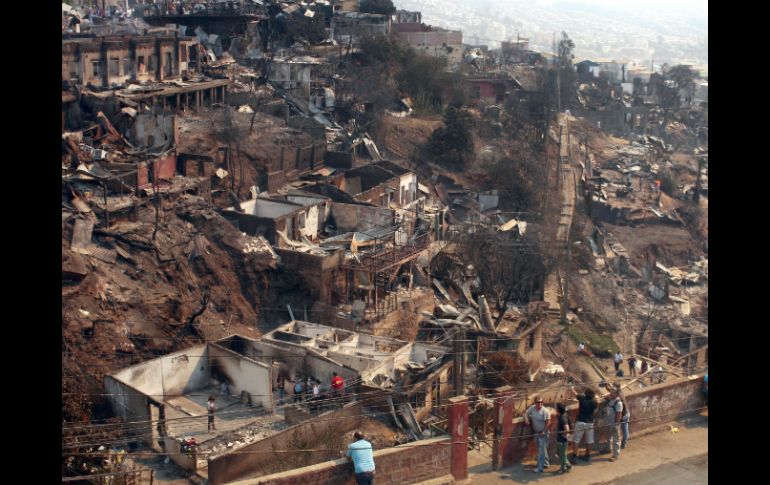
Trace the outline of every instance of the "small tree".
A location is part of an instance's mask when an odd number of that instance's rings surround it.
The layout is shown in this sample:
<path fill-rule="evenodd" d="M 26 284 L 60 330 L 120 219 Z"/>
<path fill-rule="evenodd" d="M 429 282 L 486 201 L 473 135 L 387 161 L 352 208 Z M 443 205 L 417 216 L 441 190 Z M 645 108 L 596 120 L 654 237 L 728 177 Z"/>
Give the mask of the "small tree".
<path fill-rule="evenodd" d="M 412 98 L 417 109 L 440 112 L 443 105 L 452 87 L 452 78 L 446 71 L 446 58 L 437 58 L 416 52 L 411 48 L 403 58 L 396 79 L 400 88 Z"/>
<path fill-rule="evenodd" d="M 471 131 L 473 124 L 470 114 L 453 106 L 449 106 L 444 115 L 444 126 L 436 129 L 429 138 L 427 147 L 429 154 L 434 161 L 445 166 L 457 169 L 464 168 L 473 157 L 474 153 L 474 144 Z"/>
<path fill-rule="evenodd" d="M 390 15 L 396 12 L 396 9 L 391 0 L 361 0 L 359 3 L 359 12 L 364 13 L 380 14 L 385 15 Z"/>
<path fill-rule="evenodd" d="M 571 68 L 574 57 L 574 53 L 575 43 L 568 36 L 566 32 L 562 31 L 561 35 L 562 37 L 558 44 L 558 66 L 560 69 Z"/>

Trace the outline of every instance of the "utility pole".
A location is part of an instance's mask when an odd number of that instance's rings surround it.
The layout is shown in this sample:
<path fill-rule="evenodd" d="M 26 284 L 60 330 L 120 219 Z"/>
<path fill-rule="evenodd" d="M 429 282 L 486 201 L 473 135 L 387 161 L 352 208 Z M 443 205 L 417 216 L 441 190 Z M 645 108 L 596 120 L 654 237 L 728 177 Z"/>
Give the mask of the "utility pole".
<path fill-rule="evenodd" d="M 561 159 L 562 144 L 563 130 L 563 126 L 561 123 L 559 126 L 560 131 L 559 132 L 559 142 L 557 156 L 557 166 L 556 189 L 558 190 L 560 187 L 561 172 L 562 168 Z"/>
<path fill-rule="evenodd" d="M 466 338 L 467 334 L 465 329 L 462 330 L 461 353 L 461 362 L 460 385 L 460 394 L 464 394 L 464 389 L 466 384 L 465 380 L 466 366 L 467 362 L 467 358 L 465 350 L 466 344 Z"/>
<path fill-rule="evenodd" d="M 561 108 L 560 97 L 561 93 L 560 84 L 560 66 L 557 58 L 556 69 L 557 91 L 557 112 L 561 113 Z"/>
<path fill-rule="evenodd" d="M 561 316 L 561 322 L 567 324 L 568 294 L 568 289 L 570 269 L 571 251 L 569 236 L 568 236 L 566 244 L 566 263 L 564 271 L 564 276 L 561 287 L 562 289 Z"/>
<path fill-rule="evenodd" d="M 453 396 L 458 396 L 462 394 L 462 381 L 461 374 L 462 370 L 460 345 L 461 343 L 458 337 L 460 333 L 458 329 L 454 334 L 453 341 L 453 350 L 454 354 L 453 365 Z"/>
<path fill-rule="evenodd" d="M 698 168 L 696 178 L 695 198 L 694 199 L 696 204 L 699 205 L 701 196 L 701 175 L 704 163 L 704 158 L 701 154 L 698 157 Z"/>

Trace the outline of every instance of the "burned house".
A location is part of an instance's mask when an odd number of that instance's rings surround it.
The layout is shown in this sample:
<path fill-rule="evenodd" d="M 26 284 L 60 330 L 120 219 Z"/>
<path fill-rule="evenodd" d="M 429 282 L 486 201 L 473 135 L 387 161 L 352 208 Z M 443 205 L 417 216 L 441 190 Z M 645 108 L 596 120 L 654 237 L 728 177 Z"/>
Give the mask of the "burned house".
<path fill-rule="evenodd" d="M 349 194 L 357 201 L 364 202 L 383 207 L 391 207 L 401 209 L 413 209 L 421 202 L 417 189 L 418 185 L 416 174 L 391 162 L 383 160 L 347 171 L 336 178 L 335 183 L 340 189 Z"/>
<path fill-rule="evenodd" d="M 413 23 L 420 24 L 422 21 L 422 16 L 420 11 L 416 11 L 398 10 L 394 15 L 393 19 L 395 24 L 408 23 Z M 397 26 L 394 28 L 398 28 Z"/>
<path fill-rule="evenodd" d="M 192 347 L 132 366 L 106 376 L 104 383 L 115 413 L 127 423 L 144 423 L 138 427 L 131 424 L 129 432 L 138 436 L 154 449 L 164 451 L 180 467 L 193 471 L 209 468 L 209 474 L 219 475 L 217 461 L 227 454 L 270 439 L 283 432 L 291 433 L 284 416 L 273 411 L 281 405 L 275 385 L 278 376 L 293 377 L 301 372 L 329 382 L 333 371 L 352 383 L 358 373 L 354 369 L 341 365 L 311 349 L 278 345 L 273 341 L 232 335 L 224 339 Z M 206 403 L 210 395 L 216 398 L 216 429 L 209 430 L 206 423 L 207 413 Z M 196 438 L 197 452 L 189 454 L 180 452 L 179 438 Z M 220 476 L 209 476 L 213 483 L 223 483 Z M 225 445 L 235 437 L 236 444 Z"/>
<path fill-rule="evenodd" d="M 174 36 L 107 36 L 105 37 L 81 37 L 63 38 L 62 43 L 62 79 L 77 85 L 91 85 L 106 88 L 125 85 L 127 81 L 159 81 L 180 78 L 184 72 L 198 69 L 198 43 L 195 38 Z"/>
<path fill-rule="evenodd" d="M 501 42 L 501 59 L 504 64 L 520 64 L 533 65 L 543 63 L 545 59 L 541 53 L 533 51 L 529 47 L 529 39 L 525 38 L 519 38 L 515 41 L 505 41 Z"/>
<path fill-rule="evenodd" d="M 348 368 L 356 369 L 357 375 L 354 382 L 359 382 L 360 395 L 374 396 L 364 400 L 367 406 L 387 405 L 387 395 L 397 404 L 411 403 L 418 419 L 427 415 L 434 405 L 439 405 L 441 399 L 446 397 L 451 389 L 449 382 L 451 362 L 444 358 L 449 349 L 444 346 L 419 342 L 409 342 L 345 330 L 309 322 L 292 321 L 265 335 L 263 341 L 271 341 L 280 346 L 299 347 L 324 356 Z"/>
<path fill-rule="evenodd" d="M 163 194 L 164 198 L 175 198 L 185 193 L 196 194 L 208 199 L 210 195 L 210 172 L 188 172 L 180 169 L 176 149 L 176 118 L 172 113 L 158 109 L 139 113 L 130 108 L 123 108 L 113 118 L 121 129 L 117 129 L 103 112 L 99 111 L 96 116 L 97 123 L 81 131 L 62 133 L 62 187 L 63 203 L 81 213 L 96 212 L 105 224 L 120 218 L 136 219 L 140 211 L 154 194 Z"/>
<path fill-rule="evenodd" d="M 341 43 L 347 44 L 351 42 L 356 42 L 358 38 L 366 36 L 390 36 L 392 22 L 390 15 L 384 15 L 367 13 L 363 13 L 356 11 L 350 12 L 340 11 L 334 15 L 332 22 L 334 23 L 333 34 L 335 40 Z"/>
<path fill-rule="evenodd" d="M 279 247 L 291 246 L 293 241 L 301 241 L 305 238 L 311 241 L 317 240 L 320 233 L 324 231 L 326 221 L 329 215 L 331 202 L 326 198 L 315 194 L 296 193 L 273 198 L 258 197 L 227 208 L 222 210 L 222 215 L 240 230 L 250 235 L 259 235 L 265 237 L 270 243 Z"/>
<path fill-rule="evenodd" d="M 314 113 L 320 110 L 329 110 L 333 109 L 335 102 L 334 92 L 328 83 L 322 80 L 331 77 L 330 65 L 321 59 L 307 56 L 274 57 L 270 63 L 269 80 L 274 86 L 284 90 L 285 94 L 289 96 L 292 102 L 305 113 Z"/>

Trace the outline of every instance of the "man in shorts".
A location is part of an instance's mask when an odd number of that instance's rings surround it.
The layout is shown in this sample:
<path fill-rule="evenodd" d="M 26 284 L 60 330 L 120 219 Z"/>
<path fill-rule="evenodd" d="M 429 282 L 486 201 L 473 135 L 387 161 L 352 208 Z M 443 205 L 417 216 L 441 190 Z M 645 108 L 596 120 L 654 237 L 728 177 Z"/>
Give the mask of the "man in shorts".
<path fill-rule="evenodd" d="M 579 396 L 573 389 L 570 389 L 580 405 L 575 423 L 575 428 L 572 441 L 573 449 L 571 460 L 576 461 L 578 454 L 579 444 L 585 435 L 585 456 L 580 458 L 586 461 L 590 460 L 591 449 L 594 442 L 594 416 L 597 406 L 594 390 L 589 389 L 585 389 L 584 394 Z"/>

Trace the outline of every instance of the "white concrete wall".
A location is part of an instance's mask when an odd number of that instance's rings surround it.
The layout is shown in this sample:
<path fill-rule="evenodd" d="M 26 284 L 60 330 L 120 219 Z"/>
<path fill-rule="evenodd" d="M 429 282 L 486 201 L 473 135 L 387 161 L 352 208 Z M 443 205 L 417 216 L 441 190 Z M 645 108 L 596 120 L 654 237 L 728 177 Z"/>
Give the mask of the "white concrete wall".
<path fill-rule="evenodd" d="M 147 398 L 137 390 L 121 382 L 112 376 L 105 376 L 104 380 L 105 388 L 105 392 L 109 394 L 108 398 L 116 415 L 122 418 L 124 422 L 132 422 L 133 424 L 126 428 L 126 432 L 130 435 L 137 435 L 142 437 L 144 442 L 152 442 L 152 426 L 150 422 L 151 418 Z"/>
<path fill-rule="evenodd" d="M 320 196 L 314 197 L 310 196 L 293 194 L 286 195 L 287 200 L 294 203 L 300 204 L 307 207 L 308 206 L 319 204 L 326 201 Z"/>
<path fill-rule="evenodd" d="M 305 211 L 305 223 L 304 228 L 301 228 L 299 232 L 303 236 L 307 237 L 308 239 L 313 240 L 317 238 L 319 230 L 319 210 L 318 206 L 312 206 Z"/>
<path fill-rule="evenodd" d="M 625 93 L 629 94 L 633 94 L 633 84 L 632 82 L 629 82 L 625 83 L 621 83 L 622 91 Z"/>
<path fill-rule="evenodd" d="M 282 372 L 292 378 L 298 373 L 302 372 L 304 357 L 306 353 L 303 349 L 288 346 L 286 347 L 270 344 L 263 341 L 256 341 L 251 344 L 251 348 L 255 351 L 258 359 L 264 362 L 268 362 L 272 359 L 280 364 L 280 368 Z M 273 376 L 274 381 L 278 376 Z"/>
<path fill-rule="evenodd" d="M 165 400 L 163 396 L 177 395 L 193 391 L 207 386 L 209 382 L 210 371 L 208 359 L 208 349 L 206 345 L 199 345 L 133 366 L 113 374 L 112 377 L 159 401 Z"/>
<path fill-rule="evenodd" d="M 251 200 L 241 202 L 240 204 L 245 213 L 248 214 L 259 217 L 270 218 L 278 218 L 291 213 L 299 209 L 298 206 L 281 202 L 262 199 L 249 199 Z"/>
<path fill-rule="evenodd" d="M 271 381 L 271 374 L 269 365 L 246 358 L 235 352 L 215 344 L 210 344 L 209 353 L 212 368 L 226 375 L 229 379 L 231 393 L 239 395 L 244 391 L 249 392 L 253 405 L 261 404 L 268 409 L 273 408 Z"/>
<path fill-rule="evenodd" d="M 416 362 L 423 362 L 427 361 L 429 351 L 432 356 L 438 354 L 442 355 L 450 350 L 439 346 L 416 342 L 411 345 L 409 350 L 410 354 L 409 360 Z"/>
<path fill-rule="evenodd" d="M 320 380 L 323 387 L 329 387 L 331 382 L 333 372 L 335 372 L 343 378 L 346 383 L 346 387 L 355 384 L 358 378 L 358 372 L 352 368 L 344 367 L 321 356 L 307 355 L 304 360 L 305 367 L 310 371 L 311 375 Z"/>
<path fill-rule="evenodd" d="M 330 350 L 326 355 L 333 360 L 341 364 L 352 368 L 359 372 L 363 371 L 369 368 L 377 365 L 380 361 L 372 358 L 363 357 L 340 351 Z"/>
<path fill-rule="evenodd" d="M 377 375 L 382 374 L 394 379 L 395 375 L 395 364 L 394 359 L 387 359 L 386 361 L 382 362 L 378 365 L 372 367 L 364 372 L 361 372 L 362 376 L 365 380 L 370 381 L 373 376 Z"/>
<path fill-rule="evenodd" d="M 409 173 L 401 176 L 399 183 L 399 194 L 405 194 L 405 198 L 398 201 L 401 206 L 407 205 L 417 199 L 417 174 Z"/>

